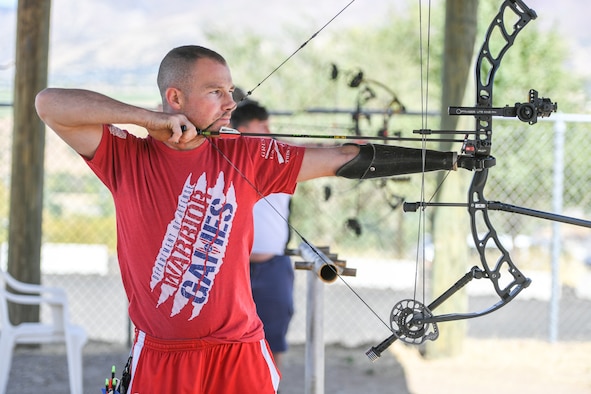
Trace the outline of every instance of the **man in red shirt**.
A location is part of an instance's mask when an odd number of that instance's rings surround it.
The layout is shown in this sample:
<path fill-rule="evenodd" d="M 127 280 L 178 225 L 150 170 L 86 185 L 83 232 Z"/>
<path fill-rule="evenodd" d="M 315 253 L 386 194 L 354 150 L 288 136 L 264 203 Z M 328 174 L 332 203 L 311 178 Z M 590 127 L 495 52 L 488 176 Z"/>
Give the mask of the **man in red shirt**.
<path fill-rule="evenodd" d="M 164 112 L 152 111 L 123 103 L 92 91 L 50 88 L 38 93 L 35 106 L 42 120 L 80 155 L 112 193 L 116 209 L 119 262 L 124 286 L 129 302 L 129 315 L 137 330 L 132 353 L 129 393 L 275 393 L 280 377 L 269 350 L 251 293 L 249 275 L 249 255 L 253 239 L 252 210 L 257 200 L 270 193 L 293 193 L 297 182 L 324 176 L 340 175 L 351 178 L 370 177 L 422 171 L 422 150 L 401 148 L 392 155 L 392 147 L 346 145 L 332 148 L 303 148 L 263 138 L 206 139 L 200 131 L 216 131 L 228 124 L 236 104 L 232 98 L 234 86 L 228 64 L 218 53 L 199 46 L 184 46 L 170 50 L 161 63 L 157 78 Z M 427 152 L 428 170 L 455 168 L 455 153 Z M 143 139 L 118 128 L 115 124 L 134 124 L 146 129 L 149 135 Z"/>

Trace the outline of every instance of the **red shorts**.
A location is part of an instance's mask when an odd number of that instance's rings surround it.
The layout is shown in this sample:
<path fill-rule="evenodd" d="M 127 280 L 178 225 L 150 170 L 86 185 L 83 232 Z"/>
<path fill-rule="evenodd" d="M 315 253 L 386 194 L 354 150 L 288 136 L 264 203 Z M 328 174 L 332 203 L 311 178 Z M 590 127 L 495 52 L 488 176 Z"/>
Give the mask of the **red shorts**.
<path fill-rule="evenodd" d="M 128 390 L 128 394 L 171 393 L 179 394 L 256 393 L 276 393 L 280 378 L 280 374 L 275 365 L 266 340 L 258 342 L 213 344 L 200 340 L 162 340 L 151 337 L 138 330 L 132 352 L 131 381 Z"/>

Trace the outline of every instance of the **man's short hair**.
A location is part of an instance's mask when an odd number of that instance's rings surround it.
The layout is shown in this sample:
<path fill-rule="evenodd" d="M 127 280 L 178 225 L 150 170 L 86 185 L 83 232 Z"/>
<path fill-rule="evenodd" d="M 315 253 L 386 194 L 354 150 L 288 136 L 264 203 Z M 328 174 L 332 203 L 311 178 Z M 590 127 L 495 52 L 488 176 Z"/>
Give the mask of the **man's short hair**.
<path fill-rule="evenodd" d="M 253 120 L 259 120 L 263 121 L 269 119 L 269 114 L 265 107 L 261 105 L 256 101 L 248 99 L 239 102 L 236 108 L 232 114 L 231 121 L 232 127 L 237 128 L 244 125 L 249 122 Z"/>
<path fill-rule="evenodd" d="M 168 52 L 161 62 L 158 73 L 157 82 L 160 93 L 164 101 L 166 89 L 172 86 L 179 88 L 189 86 L 192 77 L 191 70 L 197 60 L 204 58 L 211 59 L 227 66 L 226 60 L 221 55 L 214 51 L 204 47 L 195 45 L 187 45 L 174 48 Z"/>

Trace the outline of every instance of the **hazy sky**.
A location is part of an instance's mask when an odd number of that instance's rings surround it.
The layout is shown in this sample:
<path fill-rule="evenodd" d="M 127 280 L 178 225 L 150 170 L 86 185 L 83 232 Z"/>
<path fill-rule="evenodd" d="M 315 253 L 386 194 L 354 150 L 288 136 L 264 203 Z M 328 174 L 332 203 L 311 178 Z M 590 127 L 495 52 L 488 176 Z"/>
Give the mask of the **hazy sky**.
<path fill-rule="evenodd" d="M 0 7 L 5 8 L 15 8 L 17 3 L 17 0 L 0 0 Z"/>
<path fill-rule="evenodd" d="M 50 75 L 53 70 L 66 69 L 74 75 L 78 73 L 88 73 L 90 68 L 98 69 L 129 66 L 131 62 L 138 66 L 153 67 L 172 46 L 203 42 L 205 32 L 212 28 L 228 30 L 228 39 L 244 31 L 252 31 L 278 36 L 283 32 L 296 29 L 311 34 L 326 23 L 352 0 L 169 0 L 165 2 L 161 0 L 52 0 Z M 591 60 L 591 30 L 587 26 L 587 17 L 591 11 L 591 2 L 575 0 L 526 0 L 526 4 L 537 11 L 539 17 L 535 23 L 544 26 L 557 25 L 564 34 L 565 39 L 573 43 L 571 63 L 577 72 L 591 73 L 588 65 Z M 333 32 L 350 25 L 369 26 L 388 22 L 386 18 L 390 11 L 404 12 L 406 6 L 429 5 L 429 0 L 356 0 L 326 28 Z M 11 80 L 13 71 L 5 66 L 13 61 L 16 24 L 16 0 L 0 0 L 0 84 L 4 85 Z M 444 0 L 431 0 L 435 4 Z M 308 37 L 302 37 L 302 42 Z"/>

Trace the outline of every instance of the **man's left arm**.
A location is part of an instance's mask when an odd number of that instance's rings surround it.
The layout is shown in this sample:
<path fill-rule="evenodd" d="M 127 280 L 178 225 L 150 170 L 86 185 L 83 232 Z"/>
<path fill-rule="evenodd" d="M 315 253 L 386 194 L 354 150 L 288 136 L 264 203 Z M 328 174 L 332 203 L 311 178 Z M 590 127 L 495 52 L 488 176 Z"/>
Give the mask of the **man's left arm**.
<path fill-rule="evenodd" d="M 302 181 L 320 177 L 335 175 L 351 179 L 367 179 L 442 170 L 455 170 L 457 166 L 457 154 L 453 152 L 445 152 L 395 146 L 391 145 L 369 144 L 360 145 L 354 144 L 346 144 L 340 147 L 322 148 L 306 148 L 302 165 L 298 177 L 298 181 Z"/>
<path fill-rule="evenodd" d="M 339 168 L 355 158 L 359 152 L 359 147 L 354 144 L 346 144 L 346 145 L 335 147 L 306 147 L 302 164 L 297 180 L 299 182 L 321 177 L 334 176 Z"/>

